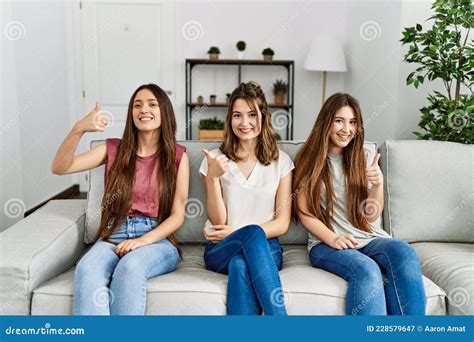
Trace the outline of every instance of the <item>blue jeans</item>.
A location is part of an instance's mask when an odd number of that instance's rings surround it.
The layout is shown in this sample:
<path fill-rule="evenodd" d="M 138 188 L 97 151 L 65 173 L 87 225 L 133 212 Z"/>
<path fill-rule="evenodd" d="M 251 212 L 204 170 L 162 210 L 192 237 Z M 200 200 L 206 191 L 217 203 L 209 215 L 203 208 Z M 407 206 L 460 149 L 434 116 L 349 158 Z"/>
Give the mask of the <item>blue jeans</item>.
<path fill-rule="evenodd" d="M 263 229 L 258 225 L 249 225 L 237 230 L 218 243 L 208 243 L 205 249 L 204 258 L 207 269 L 224 274 L 228 274 L 227 297 L 227 315 L 259 315 L 263 311 L 265 315 L 286 315 L 283 291 L 278 272 L 282 266 L 282 248 L 277 238 L 267 239 Z"/>
<path fill-rule="evenodd" d="M 129 218 L 111 234 L 109 242 L 98 240 L 79 262 L 75 271 L 73 305 L 73 315 L 144 315 L 146 306 L 147 286 L 147 279 L 175 270 L 179 262 L 179 255 L 177 249 L 169 240 L 165 239 L 153 244 L 138 248 L 120 257 L 115 252 L 116 245 L 124 240 L 138 238 L 156 227 L 157 223 L 156 219 L 145 217 Z"/>
<path fill-rule="evenodd" d="M 376 238 L 364 247 L 359 249 L 336 250 L 322 242 L 310 249 L 310 260 L 313 267 L 317 267 L 337 275 L 349 282 L 346 296 L 346 315 L 401 315 L 425 315 L 425 294 L 423 285 L 421 268 L 419 260 L 413 248 L 404 241 L 388 238 Z"/>

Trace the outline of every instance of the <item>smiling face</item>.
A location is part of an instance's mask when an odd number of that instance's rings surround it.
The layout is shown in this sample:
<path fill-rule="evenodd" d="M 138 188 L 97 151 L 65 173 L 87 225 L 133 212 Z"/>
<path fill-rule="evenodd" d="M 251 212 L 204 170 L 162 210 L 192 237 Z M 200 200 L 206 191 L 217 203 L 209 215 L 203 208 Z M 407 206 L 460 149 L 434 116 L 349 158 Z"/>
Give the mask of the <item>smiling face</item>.
<path fill-rule="evenodd" d="M 150 131 L 158 129 L 161 125 L 161 117 L 160 108 L 157 100 L 153 93 L 148 89 L 141 89 L 136 95 L 133 104 L 133 120 L 135 125 L 139 131 Z"/>
<path fill-rule="evenodd" d="M 329 153 L 334 154 L 341 154 L 343 149 L 351 142 L 355 135 L 357 130 L 357 120 L 355 114 L 353 110 L 350 106 L 344 106 L 339 109 L 335 114 L 333 120 L 331 124 L 330 132 L 329 149 Z"/>
<path fill-rule="evenodd" d="M 251 108 L 245 99 L 238 98 L 234 102 L 231 115 L 232 115 L 231 124 L 233 133 L 241 140 L 251 140 L 256 138 L 260 134 L 261 130 L 262 115 L 258 107 L 257 103 L 253 104 L 254 109 Z"/>

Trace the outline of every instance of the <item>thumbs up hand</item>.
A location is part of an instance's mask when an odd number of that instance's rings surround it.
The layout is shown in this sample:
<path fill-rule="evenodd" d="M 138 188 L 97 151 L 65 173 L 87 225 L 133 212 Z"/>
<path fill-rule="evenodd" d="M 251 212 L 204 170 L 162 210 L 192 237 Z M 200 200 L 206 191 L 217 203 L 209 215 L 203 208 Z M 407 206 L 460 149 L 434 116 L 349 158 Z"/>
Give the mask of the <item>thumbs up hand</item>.
<path fill-rule="evenodd" d="M 81 133 L 90 132 L 103 132 L 108 126 L 110 122 L 108 116 L 101 113 L 101 107 L 99 101 L 96 102 L 94 109 L 83 118 L 78 121 L 75 126 Z"/>
<path fill-rule="evenodd" d="M 216 179 L 223 175 L 228 169 L 229 167 L 229 163 L 228 158 L 224 155 L 220 155 L 216 157 L 213 157 L 207 149 L 203 149 L 202 151 L 205 155 L 207 160 L 208 167 L 208 171 L 207 176 L 208 177 L 212 179 Z"/>
<path fill-rule="evenodd" d="M 378 164 L 378 162 L 380 158 L 380 153 L 377 153 L 374 158 L 372 164 L 366 168 L 367 177 L 370 182 L 373 186 L 378 186 L 383 185 L 383 175 L 380 168 Z"/>

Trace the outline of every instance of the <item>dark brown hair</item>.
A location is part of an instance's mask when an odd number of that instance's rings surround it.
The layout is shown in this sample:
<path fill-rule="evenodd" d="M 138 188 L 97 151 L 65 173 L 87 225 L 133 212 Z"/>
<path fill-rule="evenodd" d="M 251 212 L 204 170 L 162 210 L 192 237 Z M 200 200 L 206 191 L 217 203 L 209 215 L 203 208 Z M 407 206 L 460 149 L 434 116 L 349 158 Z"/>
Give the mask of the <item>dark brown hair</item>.
<path fill-rule="evenodd" d="M 144 89 L 150 90 L 157 99 L 160 111 L 161 124 L 159 128 L 157 167 L 158 167 L 157 178 L 158 189 L 157 193 L 158 199 L 158 226 L 170 216 L 174 197 L 177 174 L 176 161 L 176 122 L 173 107 L 166 93 L 158 86 L 154 84 L 146 84 L 137 88 L 130 99 L 124 132 L 117 150 L 117 154 L 107 176 L 102 203 L 103 211 L 99 228 L 96 237 L 106 240 L 111 234 L 126 218 L 131 207 L 138 143 L 138 130 L 133 120 L 133 103 L 138 92 Z M 177 241 L 173 234 L 167 238 L 177 247 Z"/>
<path fill-rule="evenodd" d="M 293 201 L 293 219 L 298 220 L 297 214 L 301 212 L 307 215 L 315 217 L 322 221 L 326 226 L 332 229 L 331 223 L 333 215 L 334 194 L 328 156 L 331 129 L 336 112 L 344 106 L 352 107 L 357 124 L 357 129 L 352 140 L 343 150 L 342 155 L 343 169 L 346 183 L 347 209 L 348 220 L 354 227 L 367 232 L 372 231 L 366 218 L 359 209 L 360 204 L 368 198 L 368 180 L 366 174 L 366 159 L 363 147 L 364 141 L 363 123 L 360 106 L 355 98 L 348 94 L 336 93 L 327 99 L 323 105 L 312 130 L 307 140 L 295 157 L 295 170 L 293 184 L 294 193 L 304 192 L 307 202 L 308 212 L 303 212 L 297 201 Z M 326 210 L 322 209 L 320 200 L 322 191 L 325 191 L 326 203 Z"/>

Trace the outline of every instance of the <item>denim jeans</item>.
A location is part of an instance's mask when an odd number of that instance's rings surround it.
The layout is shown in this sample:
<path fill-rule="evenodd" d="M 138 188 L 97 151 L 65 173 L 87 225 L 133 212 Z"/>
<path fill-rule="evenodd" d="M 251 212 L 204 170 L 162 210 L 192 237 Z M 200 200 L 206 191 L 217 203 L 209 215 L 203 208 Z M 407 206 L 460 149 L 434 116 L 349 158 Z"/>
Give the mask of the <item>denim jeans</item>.
<path fill-rule="evenodd" d="M 110 237 L 109 242 L 98 240 L 79 262 L 75 271 L 73 305 L 73 315 L 144 315 L 146 306 L 147 286 L 147 279 L 175 270 L 179 262 L 179 255 L 177 249 L 169 240 L 165 239 L 153 244 L 140 247 L 120 257 L 115 252 L 116 245 L 124 240 L 138 238 L 156 227 L 157 223 L 156 219 L 145 217 L 131 217 L 116 229 Z"/>
<path fill-rule="evenodd" d="M 248 225 L 237 230 L 216 244 L 209 242 L 205 249 L 204 257 L 207 269 L 224 274 L 228 274 L 227 297 L 227 315 L 260 315 L 263 309 L 264 315 L 286 315 L 283 291 L 278 272 L 282 266 L 282 248 L 277 238 L 267 239 L 263 229 L 258 225 Z"/>
<path fill-rule="evenodd" d="M 317 267 L 337 275 L 349 282 L 346 296 L 346 315 L 425 315 L 425 294 L 423 285 L 421 268 L 419 260 L 413 248 L 404 241 L 388 238 L 376 238 L 361 249 L 353 249 L 337 250 L 323 243 L 316 244 L 310 251 L 310 260 L 313 267 Z"/>

